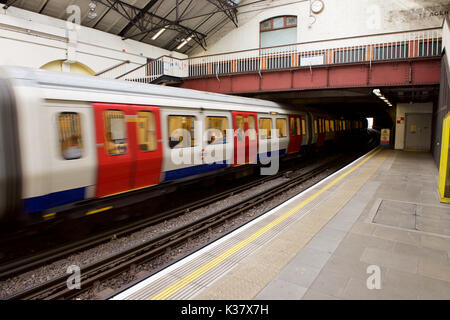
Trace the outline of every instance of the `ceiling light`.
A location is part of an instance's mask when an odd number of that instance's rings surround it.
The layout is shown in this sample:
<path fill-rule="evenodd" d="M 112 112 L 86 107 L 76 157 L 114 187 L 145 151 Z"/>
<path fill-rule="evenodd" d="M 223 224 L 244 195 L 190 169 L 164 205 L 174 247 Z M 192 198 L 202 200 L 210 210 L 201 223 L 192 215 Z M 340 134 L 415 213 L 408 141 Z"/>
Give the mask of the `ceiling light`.
<path fill-rule="evenodd" d="M 150 39 L 155 40 L 167 29 L 167 26 L 164 26 L 166 27 L 160 29 L 160 30 Z"/>
<path fill-rule="evenodd" d="M 189 37 L 179 44 L 177 48 L 176 48 L 177 50 L 180 49 L 189 42 L 192 38 L 192 36 Z"/>
<path fill-rule="evenodd" d="M 380 89 L 374 89 L 373 92 L 375 95 L 380 96 L 381 96 L 381 92 Z"/>
<path fill-rule="evenodd" d="M 89 8 L 88 17 L 91 19 L 95 19 L 97 17 L 97 13 L 95 11 L 97 6 L 95 1 L 93 0 L 88 4 Z"/>

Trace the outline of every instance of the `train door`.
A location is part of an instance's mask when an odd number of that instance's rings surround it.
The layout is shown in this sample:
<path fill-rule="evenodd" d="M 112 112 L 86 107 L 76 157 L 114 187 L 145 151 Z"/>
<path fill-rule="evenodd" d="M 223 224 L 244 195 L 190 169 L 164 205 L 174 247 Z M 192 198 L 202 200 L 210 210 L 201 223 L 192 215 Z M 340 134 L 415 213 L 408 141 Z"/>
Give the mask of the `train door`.
<path fill-rule="evenodd" d="M 324 119 L 319 117 L 317 118 L 318 122 L 318 137 L 317 146 L 320 147 L 324 145 L 325 137 L 325 126 Z"/>
<path fill-rule="evenodd" d="M 299 152 L 301 147 L 302 141 L 301 120 L 301 116 L 299 115 L 289 115 L 289 124 L 290 134 L 289 136 L 290 140 L 288 149 L 288 153 L 292 153 Z"/>
<path fill-rule="evenodd" d="M 257 118 L 256 113 L 244 112 L 232 111 L 233 120 L 233 124 L 235 133 L 234 142 L 234 161 L 233 165 L 236 166 L 249 163 L 256 163 L 258 150 L 257 129 L 256 120 Z"/>
<path fill-rule="evenodd" d="M 140 188 L 152 185 L 158 184 L 160 180 L 162 165 L 162 146 L 160 112 L 160 107 L 144 106 L 135 105 L 131 110 L 132 117 L 130 122 L 132 127 L 134 126 L 134 136 L 136 140 L 135 148 L 131 149 L 135 152 L 135 161 L 133 177 L 133 188 Z M 132 140 L 130 135 L 130 141 Z"/>
<path fill-rule="evenodd" d="M 159 116 L 159 108 L 153 107 L 103 103 L 93 103 L 94 108 L 98 164 L 96 197 L 100 197 L 114 194 L 158 183 L 160 178 L 162 153 L 160 141 Z M 157 136 L 155 140 L 152 136 Z"/>

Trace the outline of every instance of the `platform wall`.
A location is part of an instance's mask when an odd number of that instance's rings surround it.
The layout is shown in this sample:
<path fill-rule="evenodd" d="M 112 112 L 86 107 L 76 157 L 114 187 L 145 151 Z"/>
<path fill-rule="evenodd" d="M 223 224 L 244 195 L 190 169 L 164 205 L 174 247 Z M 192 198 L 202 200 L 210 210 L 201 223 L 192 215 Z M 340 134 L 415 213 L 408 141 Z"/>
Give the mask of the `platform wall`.
<path fill-rule="evenodd" d="M 167 50 L 129 39 L 125 40 L 118 36 L 90 28 L 79 26 L 75 33 L 68 33 L 66 21 L 20 9 L 11 6 L 6 10 L 0 7 L 0 46 L 1 50 L 0 59 L 0 65 L 16 65 L 39 68 L 48 63 L 57 60 L 67 60 L 79 62 L 85 65 L 97 73 L 127 60 L 131 61 L 127 68 L 131 69 L 146 62 L 148 58 L 157 58 L 163 55 L 171 55 L 178 58 L 186 58 L 186 55 L 176 52 L 171 52 Z"/>
<path fill-rule="evenodd" d="M 191 56 L 199 56 L 259 48 L 260 44 L 260 22 L 273 17 L 288 15 L 297 15 L 297 44 L 311 41 L 322 41 L 350 37 L 357 37 L 369 35 L 380 35 L 384 33 L 399 32 L 441 27 L 445 12 L 450 10 L 450 3 L 446 0 L 436 0 L 432 1 L 420 0 L 400 0 L 396 1 L 378 0 L 323 0 L 324 8 L 320 14 L 310 14 L 310 1 L 278 0 L 280 1 L 266 1 L 262 3 L 257 3 L 239 8 L 238 15 L 239 27 L 237 28 L 230 20 L 224 19 L 222 24 L 207 36 L 207 51 L 197 46 L 187 52 Z M 253 0 L 241 1 L 241 5 L 256 2 Z M 347 46 L 354 46 L 355 42 L 349 39 Z M 341 42 L 340 45 L 346 44 Z"/>
<path fill-rule="evenodd" d="M 435 111 L 433 115 L 433 119 L 434 129 L 433 134 L 432 149 L 433 157 L 437 166 L 439 167 L 441 150 L 442 130 L 443 119 L 450 110 L 450 68 L 449 63 L 448 54 L 444 53 L 441 64 L 441 75 L 439 97 L 439 101 Z M 448 53 L 449 49 L 446 49 Z"/>
<path fill-rule="evenodd" d="M 396 113 L 396 118 L 395 141 L 395 149 L 403 150 L 405 147 L 405 134 L 406 114 L 419 114 L 417 113 L 432 114 L 433 112 L 433 102 L 427 103 L 401 103 L 397 104 Z"/>

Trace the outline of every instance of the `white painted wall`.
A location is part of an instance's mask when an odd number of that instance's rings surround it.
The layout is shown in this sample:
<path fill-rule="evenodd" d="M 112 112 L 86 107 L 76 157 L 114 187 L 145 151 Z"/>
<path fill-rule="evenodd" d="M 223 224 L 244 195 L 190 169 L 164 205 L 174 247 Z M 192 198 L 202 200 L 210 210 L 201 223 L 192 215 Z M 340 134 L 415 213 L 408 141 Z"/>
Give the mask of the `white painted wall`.
<path fill-rule="evenodd" d="M 433 106 L 432 101 L 428 103 L 415 103 L 411 104 L 407 103 L 401 103 L 397 104 L 396 111 L 396 121 L 395 144 L 395 149 L 404 149 L 405 128 L 406 118 L 405 113 L 426 113 L 431 114 L 433 111 Z"/>
<path fill-rule="evenodd" d="M 320 41 L 348 37 L 381 34 L 388 32 L 397 32 L 428 28 L 441 27 L 443 18 L 439 12 L 441 8 L 450 9 L 449 0 L 436 0 L 432 1 L 422 0 L 323 0 L 325 6 L 322 12 L 314 16 L 316 21 L 310 19 L 310 1 L 278 0 L 280 1 L 267 1 L 240 8 L 238 12 L 239 28 L 225 21 L 223 26 L 208 36 L 207 41 L 208 46 L 207 51 L 197 48 L 191 51 L 190 56 L 206 55 L 243 50 L 259 48 L 259 26 L 260 22 L 272 17 L 284 15 L 296 15 L 298 19 L 297 32 L 297 42 Z M 252 0 L 244 0 L 241 4 L 255 2 Z M 348 45 L 354 45 L 350 41 Z"/>
<path fill-rule="evenodd" d="M 56 60 L 70 60 L 83 63 L 95 71 L 99 72 L 126 60 L 133 62 L 127 67 L 130 69 L 145 63 L 147 58 L 157 58 L 163 55 L 169 55 L 179 58 L 185 58 L 186 55 L 176 52 L 171 52 L 167 50 L 129 39 L 123 40 L 117 36 L 94 29 L 81 26 L 69 37 L 69 33 L 66 27 L 66 21 L 42 15 L 13 7 L 6 9 L 0 8 L 0 65 L 15 65 L 38 68 L 47 63 Z"/>

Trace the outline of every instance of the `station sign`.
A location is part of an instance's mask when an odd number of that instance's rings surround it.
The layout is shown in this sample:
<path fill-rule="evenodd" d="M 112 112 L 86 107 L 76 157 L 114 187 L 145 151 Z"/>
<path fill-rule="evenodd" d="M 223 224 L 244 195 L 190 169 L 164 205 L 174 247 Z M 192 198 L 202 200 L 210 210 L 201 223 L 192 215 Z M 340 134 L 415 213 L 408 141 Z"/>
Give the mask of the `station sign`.
<path fill-rule="evenodd" d="M 388 146 L 390 143 L 390 129 L 382 129 L 381 132 L 380 140 L 380 144 L 383 146 Z"/>

